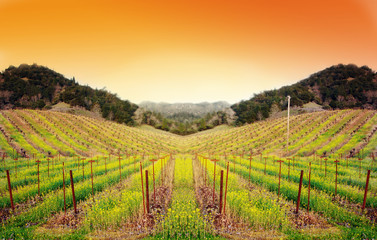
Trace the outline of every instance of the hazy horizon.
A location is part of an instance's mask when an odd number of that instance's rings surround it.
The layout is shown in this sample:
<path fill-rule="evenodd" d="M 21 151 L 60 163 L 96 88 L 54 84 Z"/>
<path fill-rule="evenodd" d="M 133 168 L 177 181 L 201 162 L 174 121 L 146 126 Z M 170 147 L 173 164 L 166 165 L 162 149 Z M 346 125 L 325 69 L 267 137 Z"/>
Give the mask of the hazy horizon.
<path fill-rule="evenodd" d="M 105 88 L 125 100 L 138 104 L 143 101 L 175 103 L 192 103 L 226 101 L 230 104 L 249 99 L 255 94 L 295 83 L 317 72 L 333 65 L 344 64 L 368 65 L 373 70 L 377 70 L 377 0 L 340 0 L 324 1 L 278 0 L 256 1 L 241 0 L 233 1 L 203 1 L 195 0 L 187 2 L 171 0 L 151 1 L 90 1 L 0 0 L 0 19 L 3 34 L 0 40 L 0 69 L 4 70 L 10 65 L 30 64 L 34 63 L 51 68 L 69 78 L 75 77 L 78 83 L 100 89 Z"/>

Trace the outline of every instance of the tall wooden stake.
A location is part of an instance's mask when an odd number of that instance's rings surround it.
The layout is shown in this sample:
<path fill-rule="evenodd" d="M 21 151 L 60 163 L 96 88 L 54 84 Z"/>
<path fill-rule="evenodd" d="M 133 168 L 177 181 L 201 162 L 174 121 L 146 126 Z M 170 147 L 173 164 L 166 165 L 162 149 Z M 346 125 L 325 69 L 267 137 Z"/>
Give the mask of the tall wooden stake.
<path fill-rule="evenodd" d="M 149 183 L 148 174 L 148 170 L 145 170 L 146 186 L 146 206 L 147 212 L 149 215 Z"/>
<path fill-rule="evenodd" d="M 368 170 L 367 175 L 366 184 L 365 189 L 363 202 L 362 209 L 363 211 L 365 208 L 366 202 L 368 189 L 369 183 L 370 174 L 370 170 Z"/>
<path fill-rule="evenodd" d="M 6 170 L 8 185 L 9 192 L 10 196 L 11 207 L 14 212 L 13 194 L 12 196 L 12 193 L 11 182 L 10 177 L 9 170 Z"/>
<path fill-rule="evenodd" d="M 296 214 L 298 214 L 299 207 L 300 203 L 301 191 L 302 187 L 303 175 L 303 170 L 301 170 L 300 181 L 298 195 L 296 207 Z"/>

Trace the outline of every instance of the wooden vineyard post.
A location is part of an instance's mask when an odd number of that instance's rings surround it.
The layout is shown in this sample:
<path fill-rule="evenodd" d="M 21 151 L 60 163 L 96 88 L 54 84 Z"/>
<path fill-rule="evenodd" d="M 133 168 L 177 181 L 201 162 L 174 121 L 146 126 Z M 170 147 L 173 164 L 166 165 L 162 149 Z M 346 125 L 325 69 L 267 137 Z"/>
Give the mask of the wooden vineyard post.
<path fill-rule="evenodd" d="M 324 157 L 325 165 L 325 178 L 327 175 L 327 160 L 329 159 L 325 158 Z"/>
<path fill-rule="evenodd" d="M 223 178 L 224 172 L 225 171 L 221 170 L 220 181 L 220 194 L 219 207 L 219 211 L 220 215 L 222 213 L 222 209 L 223 195 Z"/>
<path fill-rule="evenodd" d="M 79 165 L 80 157 L 78 155 L 77 162 L 77 170 L 79 170 Z"/>
<path fill-rule="evenodd" d="M 12 192 L 10 177 L 9 170 L 6 170 L 8 185 L 9 192 L 10 196 L 11 207 L 14 212 L 14 206 Z"/>
<path fill-rule="evenodd" d="M 87 162 L 90 162 L 91 166 L 91 176 L 92 188 L 92 192 L 93 202 L 94 200 L 94 196 L 93 181 L 93 170 L 92 165 L 94 161 L 95 163 L 95 160 L 90 160 Z"/>
<path fill-rule="evenodd" d="M 145 178 L 146 184 L 146 210 L 148 215 L 149 213 L 149 181 L 148 174 L 148 170 L 145 170 L 145 176 L 146 180 Z"/>
<path fill-rule="evenodd" d="M 39 168 L 39 163 L 42 161 L 38 160 L 36 161 L 37 163 L 37 169 L 38 183 L 38 195 L 40 195 L 40 183 Z"/>
<path fill-rule="evenodd" d="M 70 172 L 70 177 L 72 192 L 72 196 L 74 208 L 74 212 L 77 213 L 77 209 L 75 195 L 74 185 L 73 178 L 73 174 L 71 169 Z"/>
<path fill-rule="evenodd" d="M 287 158 L 288 162 L 288 182 L 290 179 L 290 164 L 291 158 Z"/>
<path fill-rule="evenodd" d="M 367 175 L 365 190 L 364 195 L 363 203 L 362 207 L 362 211 L 364 211 L 365 208 L 367 195 L 369 183 L 370 174 L 370 170 L 368 170 Z"/>
<path fill-rule="evenodd" d="M 121 183 L 121 158 L 119 154 L 118 158 L 119 162 L 119 168 L 120 180 L 119 180 Z"/>
<path fill-rule="evenodd" d="M 225 214 L 226 202 L 227 192 L 228 186 L 228 182 L 229 166 L 229 162 L 228 160 L 227 167 L 226 182 L 225 186 L 224 201 L 223 213 Z"/>
<path fill-rule="evenodd" d="M 251 163 L 252 157 L 250 154 L 249 161 L 249 183 L 250 185 L 251 177 Z"/>
<path fill-rule="evenodd" d="M 218 160 L 214 159 L 210 160 L 214 162 L 214 173 L 213 188 L 213 204 L 215 204 L 215 190 L 216 174 L 216 164 Z"/>
<path fill-rule="evenodd" d="M 279 161 L 276 161 L 280 163 L 279 172 L 279 178 L 278 193 L 278 201 L 280 196 L 280 191 L 281 177 L 281 166 L 282 162 L 285 162 L 282 160 L 277 160 Z"/>
<path fill-rule="evenodd" d="M 265 161 L 264 171 L 264 175 L 266 175 L 266 165 L 267 157 L 264 157 Z"/>
<path fill-rule="evenodd" d="M 339 161 L 337 160 L 335 161 L 334 161 L 336 165 L 336 169 L 335 184 L 335 198 L 337 194 L 337 183 L 338 169 L 338 165 Z"/>
<path fill-rule="evenodd" d="M 143 198 L 143 202 L 144 216 L 146 213 L 146 208 L 145 204 L 144 189 L 143 178 L 142 165 L 140 160 L 140 168 L 141 178 L 142 194 Z"/>
<path fill-rule="evenodd" d="M 303 170 L 301 170 L 300 180 L 299 187 L 298 195 L 297 199 L 296 210 L 296 214 L 298 214 L 299 207 L 300 203 L 301 191 L 302 187 L 303 175 Z"/>
<path fill-rule="evenodd" d="M 155 177 L 154 166 L 154 162 L 158 161 L 156 159 L 152 159 L 149 161 L 152 161 L 153 173 L 153 195 L 154 203 L 156 201 L 155 196 Z"/>
<path fill-rule="evenodd" d="M 308 198 L 307 211 L 309 214 L 310 197 L 311 180 L 311 162 L 309 162 L 309 168 L 308 183 Z"/>
<path fill-rule="evenodd" d="M 63 179 L 63 189 L 64 205 L 64 211 L 66 214 L 66 198 L 65 183 L 65 173 L 64 162 L 62 163 Z"/>

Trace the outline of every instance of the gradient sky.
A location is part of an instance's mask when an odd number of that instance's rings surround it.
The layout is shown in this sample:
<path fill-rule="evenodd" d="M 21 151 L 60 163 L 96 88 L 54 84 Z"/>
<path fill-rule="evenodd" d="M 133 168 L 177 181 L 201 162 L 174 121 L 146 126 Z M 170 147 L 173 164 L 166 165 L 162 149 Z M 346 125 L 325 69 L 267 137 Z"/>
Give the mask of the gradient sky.
<path fill-rule="evenodd" d="M 138 103 L 144 100 L 172 102 L 196 102 L 224 100 L 233 103 L 251 98 L 253 94 L 294 83 L 307 77 L 313 73 L 338 63 L 366 65 L 377 71 L 377 0 L 217 0 L 108 0 L 104 1 L 56 0 L 0 0 L 0 71 L 11 65 L 17 66 L 22 63 L 36 63 L 50 68 L 70 78 L 74 76 L 79 83 L 98 88 L 105 88 L 123 98 Z"/>

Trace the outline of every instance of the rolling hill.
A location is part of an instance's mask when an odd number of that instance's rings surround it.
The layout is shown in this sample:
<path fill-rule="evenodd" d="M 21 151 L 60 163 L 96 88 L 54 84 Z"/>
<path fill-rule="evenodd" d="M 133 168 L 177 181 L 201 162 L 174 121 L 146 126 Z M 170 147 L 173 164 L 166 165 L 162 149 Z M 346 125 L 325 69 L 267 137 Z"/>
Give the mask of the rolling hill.
<path fill-rule="evenodd" d="M 284 110 L 287 108 L 287 96 L 291 95 L 291 106 L 296 106 L 300 107 L 308 103 L 313 102 L 320 105 L 325 109 L 348 109 L 352 108 L 363 109 L 377 109 L 377 74 L 372 70 L 366 66 L 358 67 L 352 64 L 346 65 L 340 64 L 325 69 L 311 75 L 311 76 L 292 85 L 283 87 L 279 89 L 266 91 L 256 95 L 249 100 L 240 102 L 231 106 L 238 118 L 236 123 L 240 124 L 249 123 L 268 118 L 272 112 Z"/>

